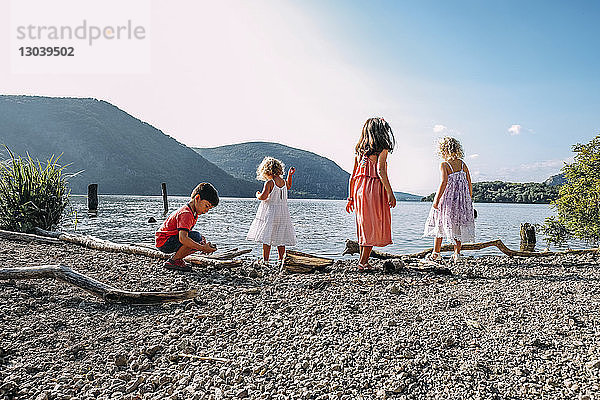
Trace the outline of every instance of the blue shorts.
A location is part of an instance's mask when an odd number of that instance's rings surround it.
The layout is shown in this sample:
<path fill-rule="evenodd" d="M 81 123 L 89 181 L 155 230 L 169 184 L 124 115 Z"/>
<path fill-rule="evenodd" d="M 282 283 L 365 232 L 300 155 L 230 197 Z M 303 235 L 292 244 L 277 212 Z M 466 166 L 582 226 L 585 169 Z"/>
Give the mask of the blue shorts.
<path fill-rule="evenodd" d="M 161 247 L 157 249 L 164 253 L 174 253 L 178 251 L 182 247 L 182 243 L 179 240 L 178 235 L 171 235 Z M 194 241 L 198 243 L 203 243 L 204 239 L 200 233 L 196 231 L 188 231 L 188 237 Z"/>

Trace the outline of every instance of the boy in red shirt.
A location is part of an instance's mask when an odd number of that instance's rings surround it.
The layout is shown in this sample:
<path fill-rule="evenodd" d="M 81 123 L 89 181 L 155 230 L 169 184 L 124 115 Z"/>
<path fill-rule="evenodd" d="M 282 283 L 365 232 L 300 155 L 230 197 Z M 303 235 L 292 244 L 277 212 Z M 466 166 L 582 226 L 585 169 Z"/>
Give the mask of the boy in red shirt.
<path fill-rule="evenodd" d="M 164 265 L 165 269 L 184 271 L 191 271 L 191 267 L 183 261 L 183 258 L 197 251 L 208 253 L 213 253 L 217 248 L 209 242 L 198 232 L 192 230 L 197 221 L 198 215 L 204 214 L 214 207 L 218 205 L 219 199 L 216 189 L 209 183 L 201 183 L 191 192 L 191 201 L 174 212 L 166 219 L 155 234 L 155 243 L 157 248 L 164 253 L 175 253 Z"/>

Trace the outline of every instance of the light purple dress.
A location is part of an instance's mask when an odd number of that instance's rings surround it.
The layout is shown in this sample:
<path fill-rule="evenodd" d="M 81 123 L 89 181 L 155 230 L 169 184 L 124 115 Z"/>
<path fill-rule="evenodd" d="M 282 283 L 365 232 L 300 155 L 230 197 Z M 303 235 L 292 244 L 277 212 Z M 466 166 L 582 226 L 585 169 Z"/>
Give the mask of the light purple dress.
<path fill-rule="evenodd" d="M 452 171 L 448 176 L 447 185 L 438 204 L 438 210 L 432 207 L 425 225 L 424 236 L 432 236 L 438 238 L 445 238 L 449 241 L 472 242 L 475 237 L 474 214 L 466 173 L 463 169 L 465 164 L 461 161 L 461 169 L 455 172 L 450 164 L 446 162 Z"/>

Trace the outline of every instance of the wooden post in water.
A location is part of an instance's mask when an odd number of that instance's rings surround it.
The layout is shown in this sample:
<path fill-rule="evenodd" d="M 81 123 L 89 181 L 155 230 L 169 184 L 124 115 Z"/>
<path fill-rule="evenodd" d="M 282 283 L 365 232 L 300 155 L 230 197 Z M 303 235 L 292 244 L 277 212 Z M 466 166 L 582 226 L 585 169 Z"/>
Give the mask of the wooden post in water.
<path fill-rule="evenodd" d="M 523 223 L 525 224 L 521 224 L 520 232 L 520 236 L 521 240 L 520 247 L 521 251 L 534 251 L 536 243 L 536 237 L 535 226 L 528 223 Z"/>
<path fill-rule="evenodd" d="M 165 182 L 164 181 L 161 185 L 162 189 L 163 205 L 163 216 L 166 216 L 168 213 L 169 208 L 168 206 L 167 191 L 167 187 Z"/>
<path fill-rule="evenodd" d="M 91 216 L 97 216 L 98 211 L 98 184 L 93 183 L 88 185 L 88 214 Z"/>

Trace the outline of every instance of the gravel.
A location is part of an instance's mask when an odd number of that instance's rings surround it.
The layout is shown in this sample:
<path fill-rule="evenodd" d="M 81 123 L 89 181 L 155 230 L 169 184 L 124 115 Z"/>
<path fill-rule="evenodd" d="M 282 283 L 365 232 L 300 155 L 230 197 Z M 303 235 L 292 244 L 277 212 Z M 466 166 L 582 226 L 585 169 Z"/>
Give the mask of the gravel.
<path fill-rule="evenodd" d="M 416 272 L 401 267 L 389 272 L 357 273 L 354 261 L 337 261 L 330 271 L 306 275 L 279 274 L 276 267 L 260 267 L 256 260 L 247 259 L 242 267 L 222 270 L 197 268 L 192 274 L 163 270 L 161 261 L 144 257 L 94 251 L 73 245 L 28 244 L 0 239 L 0 258 L 3 268 L 62 263 L 111 285 L 130 290 L 167 290 L 198 289 L 200 295 L 196 300 L 155 306 L 109 305 L 75 287 L 53 281 L 0 281 L 0 399 L 387 399 L 504 399 L 509 398 L 600 399 L 600 272 L 598 256 L 566 256 L 547 258 L 465 257 L 458 265 L 447 263 L 453 275 Z"/>

